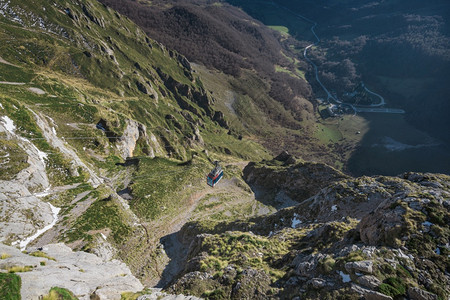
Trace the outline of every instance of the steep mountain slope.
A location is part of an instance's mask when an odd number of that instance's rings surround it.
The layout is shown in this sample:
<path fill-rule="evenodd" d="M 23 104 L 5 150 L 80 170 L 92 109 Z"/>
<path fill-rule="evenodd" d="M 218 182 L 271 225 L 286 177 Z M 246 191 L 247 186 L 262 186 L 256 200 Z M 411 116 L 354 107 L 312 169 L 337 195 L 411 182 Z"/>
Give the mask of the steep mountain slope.
<path fill-rule="evenodd" d="M 303 57 L 299 56 L 293 46 L 300 48 L 306 46 L 307 42 L 297 41 L 285 32 L 272 29 L 246 14 L 241 10 L 222 1 L 151 1 L 104 0 L 100 1 L 128 16 L 152 37 L 182 53 L 191 61 L 197 64 L 192 66 L 202 77 L 205 88 L 213 93 L 217 100 L 213 107 L 223 112 L 230 121 L 230 128 L 241 134 L 250 133 L 275 155 L 285 149 L 307 160 L 326 162 L 340 168 L 357 142 L 349 139 L 345 142 L 347 146 L 335 149 L 330 145 L 323 128 L 317 125 L 318 116 L 315 111 L 315 102 L 309 84 L 305 79 L 305 73 L 310 66 Z"/>
<path fill-rule="evenodd" d="M 43 247 L 51 243 L 62 242 L 74 249 L 95 253 L 107 262 L 116 257 L 127 263 L 133 274 L 146 284 L 159 282 L 163 267 L 170 261 L 159 239 L 171 234 L 188 219 L 207 193 L 204 178 L 215 160 L 230 162 L 268 156 L 264 148 L 230 131 L 223 115 L 212 108 L 213 98 L 205 89 L 186 58 L 152 40 L 127 18 L 94 1 L 62 1 L 43 2 L 4 1 L 0 2 L 0 154 L 0 198 L 2 202 L 0 214 L 0 243 L 14 245 L 24 250 L 32 245 Z M 233 199 L 243 199 L 223 208 L 227 219 L 258 214 L 258 205 L 238 179 L 232 180 L 241 172 L 233 164 L 224 167 L 231 185 L 237 188 Z M 90 286 L 83 291 L 89 296 L 100 286 Z M 249 211 L 241 212 L 232 206 L 249 206 Z M 8 262 L 2 266 L 2 272 L 15 266 Z M 27 286 L 30 277 L 22 276 L 23 286 Z M 123 285 L 117 285 L 116 295 L 125 290 Z"/>

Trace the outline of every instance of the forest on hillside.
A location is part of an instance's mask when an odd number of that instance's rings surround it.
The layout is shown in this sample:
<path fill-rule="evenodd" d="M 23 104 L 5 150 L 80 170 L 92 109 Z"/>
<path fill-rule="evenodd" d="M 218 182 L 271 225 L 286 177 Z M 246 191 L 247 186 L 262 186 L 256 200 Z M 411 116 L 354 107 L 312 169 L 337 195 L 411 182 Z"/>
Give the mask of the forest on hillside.
<path fill-rule="evenodd" d="M 282 38 L 279 32 L 268 28 L 258 21 L 249 17 L 246 13 L 228 4 L 214 5 L 207 4 L 206 1 L 192 1 L 188 3 L 184 1 L 152 1 L 151 5 L 128 0 L 103 0 L 99 1 L 128 16 L 144 29 L 150 37 L 156 40 L 186 56 L 190 61 L 202 64 L 209 68 L 218 70 L 235 77 L 239 77 L 243 69 L 254 71 L 271 86 L 269 95 L 299 116 L 302 109 L 294 99 L 298 97 L 309 99 L 311 95 L 310 85 L 303 79 L 293 76 L 287 72 L 277 72 L 274 66 L 293 71 L 293 59 L 288 57 L 283 52 L 289 52 L 280 41 Z M 301 67 L 307 70 L 308 64 L 301 60 Z"/>

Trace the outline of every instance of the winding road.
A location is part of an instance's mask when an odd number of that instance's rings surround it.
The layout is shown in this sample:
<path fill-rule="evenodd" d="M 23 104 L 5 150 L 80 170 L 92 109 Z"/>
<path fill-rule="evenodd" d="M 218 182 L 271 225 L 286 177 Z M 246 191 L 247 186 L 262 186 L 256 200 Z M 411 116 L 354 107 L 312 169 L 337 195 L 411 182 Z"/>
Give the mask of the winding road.
<path fill-rule="evenodd" d="M 311 59 L 308 58 L 307 53 L 308 49 L 317 44 L 320 42 L 320 39 L 314 30 L 317 25 L 318 24 L 314 21 L 287 8 L 279 5 L 272 1 L 271 4 L 278 8 L 285 10 L 292 14 L 298 18 L 306 21 L 313 24 L 310 29 L 316 40 L 317 41 L 307 46 L 304 50 L 303 54 L 305 58 L 313 67 L 315 71 L 315 76 L 317 81 L 320 85 L 327 95 L 327 100 L 332 99 L 338 104 L 341 104 L 342 102 L 332 95 L 329 91 L 320 80 L 318 74 L 318 69 L 317 65 L 314 64 Z"/>
<path fill-rule="evenodd" d="M 364 84 L 363 82 L 363 86 L 364 88 L 367 92 L 380 98 L 380 103 L 376 104 L 372 104 L 369 106 L 374 107 L 384 106 L 385 105 L 385 101 L 383 97 L 380 95 L 376 93 L 369 90 Z"/>
<path fill-rule="evenodd" d="M 380 102 L 376 104 L 372 104 L 367 106 L 361 106 L 344 103 L 331 93 L 320 80 L 318 73 L 318 68 L 316 64 L 307 56 L 307 51 L 312 47 L 320 42 L 320 38 L 318 36 L 315 32 L 315 28 L 318 23 L 310 19 L 293 11 L 286 7 L 281 6 L 272 1 L 273 2 L 269 2 L 276 7 L 287 11 L 292 14 L 298 18 L 306 21 L 312 24 L 310 29 L 317 41 L 305 47 L 303 54 L 305 59 L 313 66 L 315 73 L 315 77 L 317 81 L 321 87 L 327 95 L 327 101 L 331 100 L 340 106 L 342 104 L 351 108 L 352 108 L 355 113 L 359 112 L 372 113 L 386 113 L 403 114 L 406 112 L 402 109 L 380 108 L 386 104 L 385 99 L 380 95 L 376 93 L 371 91 L 363 84 L 365 90 L 369 93 L 379 98 L 380 98 Z"/>

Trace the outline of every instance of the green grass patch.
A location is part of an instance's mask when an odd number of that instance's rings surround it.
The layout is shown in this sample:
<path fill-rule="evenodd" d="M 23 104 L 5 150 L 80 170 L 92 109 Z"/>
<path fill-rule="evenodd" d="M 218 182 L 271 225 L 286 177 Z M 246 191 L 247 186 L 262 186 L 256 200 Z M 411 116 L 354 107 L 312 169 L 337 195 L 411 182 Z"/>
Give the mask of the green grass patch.
<path fill-rule="evenodd" d="M 306 75 L 305 71 L 301 70 L 297 68 L 296 71 L 295 71 L 298 76 L 304 80 L 306 80 L 305 73 Z"/>
<path fill-rule="evenodd" d="M 229 134 L 228 131 L 221 128 L 217 128 L 215 125 L 211 125 L 201 132 L 201 133 L 205 142 L 205 146 L 211 150 L 223 154 L 230 155 L 244 159 L 249 160 L 259 160 L 263 158 L 268 158 L 268 155 L 265 149 L 260 145 L 252 141 L 245 139 L 240 140 L 234 136 Z"/>
<path fill-rule="evenodd" d="M 126 224 L 126 218 L 117 203 L 111 198 L 101 199 L 96 201 L 88 208 L 84 214 L 77 219 L 71 229 L 67 233 L 67 242 L 72 242 L 81 239 L 87 241 L 92 241 L 93 237 L 89 232 L 90 231 L 100 230 L 108 228 L 111 229 L 113 239 L 117 243 L 123 243 L 132 231 L 131 227 Z M 93 196 L 94 196 L 96 191 L 95 190 Z"/>
<path fill-rule="evenodd" d="M 195 158 L 191 161 L 184 163 L 177 161 L 158 157 L 152 158 L 143 157 L 139 159 L 138 171 L 135 174 L 131 187 L 134 198 L 129 205 L 138 216 L 150 219 L 155 219 L 163 213 L 166 214 L 171 211 L 179 209 L 180 201 L 187 195 L 182 196 L 178 195 L 187 185 L 199 185 L 204 179 L 212 165 L 201 158 Z"/>
<path fill-rule="evenodd" d="M 347 262 L 351 262 L 362 261 L 366 259 L 366 257 L 361 250 L 356 250 L 358 251 L 353 251 L 349 253 L 345 259 Z"/>
<path fill-rule="evenodd" d="M 56 261 L 56 259 L 41 251 L 36 251 L 29 254 L 30 255 L 36 257 L 40 257 L 49 259 L 50 260 Z"/>
<path fill-rule="evenodd" d="M 289 74 L 291 77 L 304 79 L 305 81 L 305 72 L 297 68 L 296 67 L 293 71 L 281 66 L 277 65 L 275 65 L 275 71 L 277 72 L 281 72 Z"/>
<path fill-rule="evenodd" d="M 320 142 L 324 144 L 335 143 L 339 141 L 343 138 L 342 133 L 336 128 L 334 128 L 330 126 L 326 126 L 320 123 L 317 123 L 317 128 L 315 132 L 315 136 Z"/>
<path fill-rule="evenodd" d="M 32 114 L 21 102 L 11 98 L 7 97 L 1 99 L 2 104 L 8 115 L 13 121 L 16 128 L 16 132 L 22 136 L 28 139 L 37 139 L 33 141 L 39 149 L 43 151 L 49 150 L 50 146 L 45 140 L 42 140 L 43 136 L 39 128 L 36 123 Z"/>
<path fill-rule="evenodd" d="M 6 64 L 0 63 L 0 81 L 10 82 L 14 82 L 27 83 L 31 80 L 34 74 L 30 71 L 28 71 L 22 68 Z"/>
<path fill-rule="evenodd" d="M 331 272 L 335 268 L 336 262 L 332 257 L 328 255 L 323 259 L 320 261 L 319 262 L 319 266 L 323 272 L 327 274 Z"/>
<path fill-rule="evenodd" d="M 227 299 L 228 297 L 227 293 L 226 293 L 223 289 L 219 288 L 211 291 L 206 291 L 200 296 L 207 299 L 216 300 L 223 299 Z"/>
<path fill-rule="evenodd" d="M 274 238 L 270 239 L 265 237 L 253 235 L 248 233 L 236 232 L 228 232 L 223 234 L 209 236 L 204 239 L 202 250 L 209 254 L 201 263 L 201 270 L 215 272 L 220 271 L 230 264 L 236 265 L 242 268 L 251 267 L 251 268 L 262 269 L 272 276 L 272 280 L 277 280 L 283 276 L 286 270 L 274 267 L 275 262 L 288 252 L 289 243 L 278 240 Z"/>
<path fill-rule="evenodd" d="M 0 180 L 10 180 L 17 174 L 22 170 L 28 167 L 27 158 L 28 157 L 25 151 L 23 151 L 13 140 L 0 139 Z"/>
<path fill-rule="evenodd" d="M 296 77 L 295 74 L 292 74 L 294 73 L 290 70 L 278 65 L 275 65 L 275 71 L 277 72 L 281 72 L 286 73 L 292 76 L 292 77 Z"/>
<path fill-rule="evenodd" d="M 269 25 L 268 27 L 279 32 L 284 35 L 288 35 L 289 33 L 289 28 L 288 28 L 285 26 L 273 25 Z"/>
<path fill-rule="evenodd" d="M 213 209 L 218 206 L 222 205 L 223 201 L 222 198 L 218 198 L 216 201 L 210 202 L 210 199 L 216 197 L 218 197 L 214 195 L 209 195 L 209 196 L 202 199 L 202 204 L 200 204 L 196 207 L 195 212 L 201 212 Z"/>
<path fill-rule="evenodd" d="M 121 300 L 135 300 L 140 296 L 153 293 L 152 292 L 152 290 L 144 289 L 145 290 L 136 293 L 130 292 L 125 292 L 121 294 Z"/>
<path fill-rule="evenodd" d="M 51 202 L 54 205 L 58 207 L 64 207 L 62 213 L 64 213 L 64 211 L 65 207 L 69 205 L 74 199 L 77 195 L 83 192 L 88 191 L 92 191 L 94 190 L 92 186 L 90 184 L 86 183 L 81 183 L 81 184 L 74 188 L 65 190 L 60 193 L 58 193 L 58 197 L 56 199 L 52 199 Z M 85 198 L 81 199 L 80 200 L 80 201 L 84 199 Z M 86 195 L 89 196 L 90 194 Z"/>
<path fill-rule="evenodd" d="M 8 273 L 27 272 L 28 272 L 32 270 L 33 268 L 33 266 L 13 266 L 9 268 L 7 268 Z"/>
<path fill-rule="evenodd" d="M 0 299 L 9 300 L 20 300 L 21 298 L 20 290 L 21 288 L 21 279 L 18 275 L 5 273 L 0 273 Z"/>
<path fill-rule="evenodd" d="M 52 287 L 50 290 L 48 295 L 44 296 L 43 296 L 42 300 L 78 300 L 78 298 L 70 291 L 64 288 L 56 287 Z"/>
<path fill-rule="evenodd" d="M 16 132 L 28 139 L 40 150 L 47 153 L 46 166 L 50 181 L 54 185 L 62 185 L 85 181 L 88 175 L 84 173 L 80 167 L 78 171 L 79 176 L 73 176 L 71 169 L 71 161 L 67 159 L 47 142 L 37 124 L 31 111 L 26 106 L 19 103 L 18 101 L 6 98 L 2 102 L 4 107 L 13 121 L 16 128 Z M 12 142 L 8 141 L 0 141 L 0 154 L 7 151 L 18 156 L 11 164 L 6 165 L 6 171 L 4 176 L 10 176 L 27 166 L 26 162 L 27 158 L 26 154 L 16 145 Z M 24 158 L 19 156 L 24 154 Z"/>
<path fill-rule="evenodd" d="M 54 152 L 48 155 L 46 167 L 48 175 L 50 180 L 53 185 L 66 185 L 70 184 L 86 182 L 89 176 L 80 166 L 77 170 L 78 176 L 74 175 L 71 169 L 70 160 L 65 158 L 62 154 Z"/>

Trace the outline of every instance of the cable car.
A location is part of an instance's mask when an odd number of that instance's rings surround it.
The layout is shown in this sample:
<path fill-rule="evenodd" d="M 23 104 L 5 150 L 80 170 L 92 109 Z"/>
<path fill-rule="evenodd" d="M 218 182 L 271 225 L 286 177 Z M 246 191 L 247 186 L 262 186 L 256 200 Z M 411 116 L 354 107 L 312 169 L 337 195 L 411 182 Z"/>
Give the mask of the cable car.
<path fill-rule="evenodd" d="M 223 171 L 221 167 L 220 166 L 218 161 L 216 161 L 214 162 L 215 166 L 207 176 L 207 184 L 212 187 L 214 187 L 220 180 L 223 176 Z"/>

